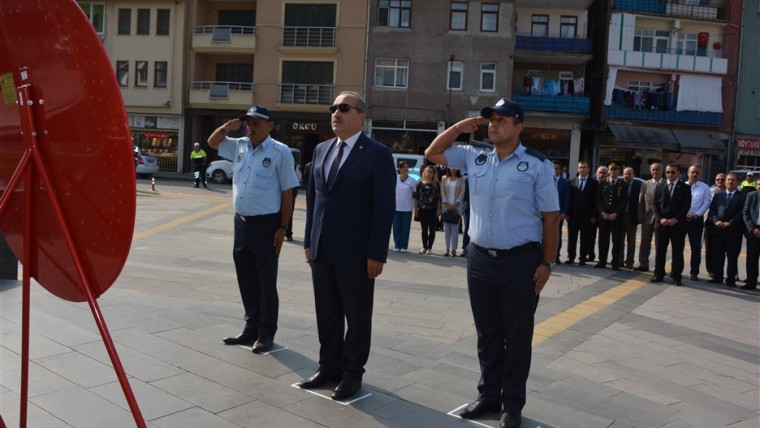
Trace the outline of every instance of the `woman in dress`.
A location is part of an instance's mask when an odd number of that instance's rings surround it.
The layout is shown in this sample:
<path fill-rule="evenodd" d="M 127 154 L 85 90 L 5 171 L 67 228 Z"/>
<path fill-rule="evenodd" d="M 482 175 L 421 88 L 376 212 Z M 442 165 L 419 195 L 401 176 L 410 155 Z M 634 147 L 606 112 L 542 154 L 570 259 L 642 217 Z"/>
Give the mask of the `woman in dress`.
<path fill-rule="evenodd" d="M 414 216 L 420 220 L 422 231 L 421 235 L 423 247 L 418 254 L 432 254 L 432 247 L 434 243 L 437 223 L 441 208 L 440 187 L 438 180 L 438 175 L 433 166 L 430 165 L 425 168 L 421 179 L 416 188 L 416 203 Z"/>

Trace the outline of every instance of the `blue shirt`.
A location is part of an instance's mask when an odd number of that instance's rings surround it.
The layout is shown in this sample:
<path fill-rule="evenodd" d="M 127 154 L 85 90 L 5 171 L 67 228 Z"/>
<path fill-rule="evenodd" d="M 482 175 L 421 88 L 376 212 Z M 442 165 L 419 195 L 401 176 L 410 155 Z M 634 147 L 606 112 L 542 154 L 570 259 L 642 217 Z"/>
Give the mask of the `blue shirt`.
<path fill-rule="evenodd" d="M 501 161 L 494 149 L 486 149 L 470 146 L 452 146 L 444 152 L 449 167 L 467 171 L 470 196 L 470 220 L 469 233 L 471 241 L 482 247 L 493 249 L 509 249 L 526 243 L 542 241 L 542 212 L 559 212 L 559 199 L 557 189 L 554 183 L 554 167 L 548 159 L 541 159 L 528 153 L 523 145 L 519 144 L 513 153 Z"/>
<path fill-rule="evenodd" d="M 268 137 L 264 142 L 254 149 L 248 137 L 236 138 L 225 137 L 218 146 L 218 156 L 233 160 L 233 205 L 237 214 L 245 216 L 252 216 L 278 213 L 281 209 L 281 200 L 283 191 L 297 187 L 299 183 L 295 171 L 293 156 L 288 146 Z"/>

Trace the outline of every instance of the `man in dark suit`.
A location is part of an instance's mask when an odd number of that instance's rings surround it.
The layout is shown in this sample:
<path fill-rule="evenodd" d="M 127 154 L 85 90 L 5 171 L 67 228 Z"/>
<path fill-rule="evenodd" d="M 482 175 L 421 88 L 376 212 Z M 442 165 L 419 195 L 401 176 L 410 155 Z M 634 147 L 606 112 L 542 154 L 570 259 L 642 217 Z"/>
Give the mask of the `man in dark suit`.
<path fill-rule="evenodd" d="M 634 179 L 634 171 L 632 167 L 628 167 L 623 170 L 624 184 L 626 191 L 626 198 L 623 219 L 624 240 L 627 242 L 625 258 L 625 267 L 629 269 L 633 269 L 636 244 L 636 236 L 639 223 L 638 210 L 639 196 L 641 188 L 641 182 Z M 621 251 L 623 250 L 621 245 Z"/>
<path fill-rule="evenodd" d="M 334 400 L 343 400 L 352 396 L 361 388 L 361 382 L 370 349 L 374 287 L 375 280 L 382 272 L 386 260 L 392 221 L 395 211 L 395 191 L 396 173 L 390 149 L 363 134 L 362 129 L 366 116 L 366 105 L 360 94 L 353 92 L 341 92 L 330 107 L 332 128 L 337 137 L 321 143 L 315 148 L 307 198 L 307 212 L 304 245 L 307 263 L 311 265 L 320 348 L 318 372 L 300 382 L 299 387 L 306 389 L 317 388 L 329 382 L 340 382 L 331 395 Z"/>
<path fill-rule="evenodd" d="M 758 264 L 760 260 L 760 180 L 758 180 L 756 187 L 757 190 L 748 194 L 744 204 L 743 215 L 743 219 L 746 227 L 747 245 L 746 274 L 747 272 L 746 284 L 739 288 L 747 290 L 753 290 L 757 289 L 758 270 Z"/>
<path fill-rule="evenodd" d="M 725 282 L 729 287 L 736 287 L 736 279 L 738 271 L 738 258 L 741 251 L 742 237 L 746 226 L 743 220 L 743 209 L 747 193 L 738 190 L 739 180 L 735 174 L 729 173 L 726 177 L 726 191 L 714 195 L 710 207 L 710 217 L 711 223 L 710 232 L 712 236 L 711 241 L 713 245 L 710 255 L 713 259 L 711 265 L 714 276 L 708 283 L 723 283 L 724 261 L 727 264 Z"/>
<path fill-rule="evenodd" d="M 679 165 L 671 164 L 666 167 L 665 172 L 666 180 L 656 187 L 653 208 L 656 220 L 655 231 L 657 236 L 656 243 L 655 270 L 651 282 L 662 282 L 665 275 L 665 262 L 668 245 L 671 246 L 672 259 L 671 270 L 675 286 L 682 286 L 682 274 L 684 266 L 684 258 L 683 254 L 687 225 L 686 218 L 691 202 L 691 193 L 690 186 L 679 179 Z"/>
<path fill-rule="evenodd" d="M 552 162 L 555 173 L 554 180 L 558 191 L 560 211 L 559 232 L 559 237 L 556 260 L 559 261 L 560 257 L 561 244 L 562 240 L 562 229 L 564 224 L 564 220 L 568 218 L 570 207 L 570 188 L 568 180 L 562 177 L 562 163 L 556 160 Z"/>
<path fill-rule="evenodd" d="M 620 167 L 614 164 L 610 164 L 610 179 L 600 182 L 596 203 L 599 214 L 599 262 L 593 267 L 602 268 L 606 267 L 610 244 L 610 239 L 612 239 L 611 265 L 613 270 L 619 270 L 622 264 L 623 226 L 623 217 L 626 199 L 626 188 L 623 184 L 623 180 L 616 178 Z"/>
<path fill-rule="evenodd" d="M 596 199 L 598 187 L 598 182 L 590 176 L 590 169 L 587 161 L 580 161 L 578 165 L 578 176 L 570 180 L 570 209 L 568 221 L 569 234 L 566 264 L 571 264 L 575 261 L 578 237 L 580 233 L 580 250 L 579 265 L 585 265 L 588 255 L 593 253 L 593 247 L 595 243 L 595 229 L 598 213 L 596 207 Z"/>

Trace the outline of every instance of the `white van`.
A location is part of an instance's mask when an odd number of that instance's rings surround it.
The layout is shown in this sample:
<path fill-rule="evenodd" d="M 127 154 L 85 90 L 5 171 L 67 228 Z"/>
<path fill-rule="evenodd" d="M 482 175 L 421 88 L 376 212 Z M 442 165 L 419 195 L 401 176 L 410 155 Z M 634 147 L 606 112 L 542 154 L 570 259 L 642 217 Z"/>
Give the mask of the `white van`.
<path fill-rule="evenodd" d="M 403 153 L 392 153 L 394 164 L 394 168 L 398 167 L 399 162 L 407 162 L 409 169 L 409 176 L 413 178 L 417 181 L 420 181 L 421 175 L 421 169 L 424 164 L 424 156 L 420 155 Z"/>

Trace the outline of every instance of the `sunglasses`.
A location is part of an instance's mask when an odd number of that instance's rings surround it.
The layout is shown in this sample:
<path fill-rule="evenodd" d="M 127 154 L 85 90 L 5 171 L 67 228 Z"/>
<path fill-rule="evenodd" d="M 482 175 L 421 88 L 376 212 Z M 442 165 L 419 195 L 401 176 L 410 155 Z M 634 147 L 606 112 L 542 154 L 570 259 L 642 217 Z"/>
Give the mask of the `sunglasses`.
<path fill-rule="evenodd" d="M 669 174 L 675 174 L 678 172 L 674 171 L 667 171 L 664 173 Z"/>
<path fill-rule="evenodd" d="M 717 181 L 724 181 L 726 180 L 722 178 L 718 178 L 718 179 L 715 180 Z"/>
<path fill-rule="evenodd" d="M 329 110 L 331 114 L 333 114 L 338 110 L 342 113 L 347 113 L 350 109 L 354 109 L 358 111 L 358 112 L 362 112 L 364 111 L 360 109 L 345 103 L 341 103 L 343 104 L 331 105 L 329 106 Z"/>

